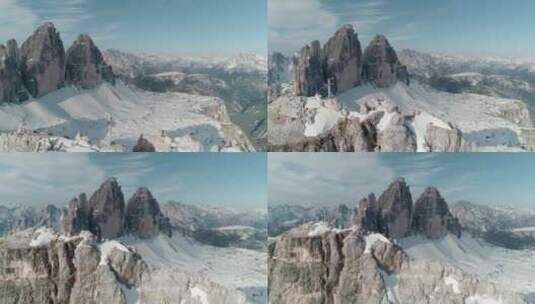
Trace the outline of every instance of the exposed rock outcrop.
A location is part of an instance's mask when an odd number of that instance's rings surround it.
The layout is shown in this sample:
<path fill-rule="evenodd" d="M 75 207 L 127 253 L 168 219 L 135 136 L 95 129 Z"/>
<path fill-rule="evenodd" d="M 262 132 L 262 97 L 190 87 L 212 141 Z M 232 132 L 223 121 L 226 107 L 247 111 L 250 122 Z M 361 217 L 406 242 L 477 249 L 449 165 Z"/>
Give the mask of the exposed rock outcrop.
<path fill-rule="evenodd" d="M 308 226 L 304 226 L 293 230 L 284 235 L 271 246 L 269 260 L 269 294 L 271 303 L 329 303 L 333 304 L 358 303 L 379 303 L 386 298 L 386 292 L 385 285 L 381 276 L 381 271 L 396 271 L 406 262 L 407 257 L 399 247 L 393 244 L 387 245 L 381 245 L 379 241 L 366 245 L 366 237 L 360 230 L 336 232 L 331 231 L 318 235 L 309 235 Z M 366 251 L 367 246 L 373 248 Z"/>
<path fill-rule="evenodd" d="M 395 238 L 401 238 L 408 235 L 410 231 L 413 210 L 413 205 L 412 198 L 409 187 L 403 178 L 399 178 L 388 187 L 378 199 L 377 203 L 381 211 L 380 219 L 381 223 L 379 232 L 383 233 L 388 237 Z"/>
<path fill-rule="evenodd" d="M 138 189 L 134 195 L 130 199 L 127 204 L 125 218 L 126 231 L 141 238 L 150 238 L 155 236 L 161 231 L 171 234 L 169 219 L 162 215 L 158 202 L 153 197 L 150 191 L 146 188 L 143 187 Z"/>
<path fill-rule="evenodd" d="M 81 34 L 74 42 L 67 52 L 66 69 L 66 80 L 70 83 L 85 89 L 93 88 L 105 81 L 112 83 L 115 83 L 115 79 L 111 67 L 106 64 L 100 50 L 98 49 L 89 35 Z"/>
<path fill-rule="evenodd" d="M 124 231 L 125 206 L 124 197 L 120 186 L 115 178 L 110 178 L 100 186 L 100 188 L 93 194 L 89 200 L 89 204 L 92 217 L 92 228 L 94 229 L 94 233 L 101 238 L 108 239 L 113 239 L 122 236 Z"/>
<path fill-rule="evenodd" d="M 112 239 L 123 236 L 128 233 L 141 238 L 150 238 L 155 236 L 161 232 L 170 236 L 172 233 L 172 227 L 168 218 L 164 216 L 160 210 L 159 204 L 148 189 L 144 187 L 138 189 L 125 205 L 124 198 L 121 188 L 115 178 L 110 178 L 101 185 L 88 201 L 85 194 L 81 194 L 70 202 L 67 208 L 63 209 L 62 214 L 62 220 L 63 232 L 72 236 L 77 235 L 85 230 L 91 232 L 100 239 Z"/>
<path fill-rule="evenodd" d="M 381 35 L 377 35 L 370 43 L 364 52 L 363 57 L 362 75 L 365 80 L 372 83 L 380 88 L 385 88 L 395 84 L 398 79 L 403 80 L 408 84 L 408 73 L 406 68 L 401 64 L 395 51 L 389 43 L 385 36 Z"/>
<path fill-rule="evenodd" d="M 137 254 L 120 244 L 109 246 L 108 251 L 101 250 L 94 237 L 90 233 L 68 238 L 56 235 L 49 230 L 28 230 L 9 236 L 0 248 L 0 288 L 3 303 L 26 304 L 48 303 L 55 304 L 82 303 L 114 303 L 127 304 L 126 288 L 139 287 L 143 277 L 148 270 L 146 265 Z"/>
<path fill-rule="evenodd" d="M 414 207 L 412 226 L 413 232 L 422 234 L 428 238 L 433 239 L 438 239 L 444 237 L 450 232 L 460 237 L 461 229 L 458 220 L 450 213 L 448 205 L 435 187 L 428 187 L 416 201 Z"/>
<path fill-rule="evenodd" d="M 364 231 L 381 233 L 390 238 L 397 239 L 412 235 L 422 235 L 427 238 L 434 239 L 438 239 L 444 237 L 448 232 L 460 237 L 461 235 L 461 227 L 457 218 L 451 214 L 447 203 L 442 197 L 437 189 L 432 187 L 427 188 L 421 195 L 413 206 L 410 190 L 404 179 L 400 178 L 391 183 L 376 202 L 374 194 L 370 194 L 367 198 L 363 198 L 359 203 L 358 211 L 352 223 Z"/>
<path fill-rule="evenodd" d="M 62 220 L 63 231 L 68 235 L 75 235 L 85 230 L 88 231 L 93 231 L 92 222 L 92 216 L 86 194 L 82 192 L 77 198 L 73 198 L 69 203 L 66 209 L 63 209 Z"/>
<path fill-rule="evenodd" d="M 377 231 L 381 230 L 380 226 L 381 224 L 380 211 L 375 195 L 370 193 L 367 198 L 363 198 L 359 203 L 357 210 L 357 214 L 354 220 L 353 224 L 367 231 Z"/>
<path fill-rule="evenodd" d="M 52 23 L 48 22 L 39 27 L 22 45 L 20 51 L 22 76 L 25 86 L 31 95 L 35 97 L 39 97 L 56 90 L 62 87 L 65 82 L 65 52 L 63 44 L 59 34 Z"/>
<path fill-rule="evenodd" d="M 457 152 L 470 151 L 472 147 L 462 136 L 462 132 L 458 129 L 450 125 L 450 129 L 447 129 L 431 124 L 427 126 L 425 137 L 425 143 L 429 150 L 429 152 Z"/>
<path fill-rule="evenodd" d="M 142 136 L 140 136 L 137 142 L 132 151 L 133 152 L 156 152 L 156 150 L 153 144 Z"/>
<path fill-rule="evenodd" d="M 115 85 L 115 77 L 111 67 L 106 64 L 102 54 L 87 34 L 80 35 L 66 53 L 60 35 L 52 23 L 47 22 L 42 25 L 18 48 L 17 42 L 13 39 L 8 41 L 6 46 L 0 44 L 0 102 L 22 102 L 28 100 L 30 96 L 39 97 L 63 87 L 67 83 L 86 89 L 92 88 L 106 81 Z"/>
<path fill-rule="evenodd" d="M 323 47 L 322 60 L 324 68 L 325 81 L 331 81 L 331 93 L 336 94 L 342 92 L 360 85 L 361 80 L 362 58 L 362 51 L 358 36 L 352 25 L 344 25 L 331 37 Z"/>
<path fill-rule="evenodd" d="M 429 298 L 434 303 L 451 303 L 460 304 L 487 299 L 491 302 L 498 298 L 505 303 L 524 304 L 529 303 L 522 295 L 506 290 L 495 284 L 480 279 L 455 267 L 435 262 L 411 259 L 400 246 L 377 233 L 370 233 L 357 229 L 338 231 L 329 229 L 318 234 L 309 223 L 283 234 L 271 244 L 269 254 L 269 287 L 270 303 L 276 304 L 297 303 L 317 303 L 346 304 L 363 303 L 372 304 L 395 303 L 430 303 Z"/>
<path fill-rule="evenodd" d="M 378 87 L 383 88 L 391 86 L 399 80 L 409 85 L 410 81 L 407 68 L 401 64 L 395 51 L 383 35 L 376 36 L 363 53 L 357 34 L 352 25 L 344 25 L 328 40 L 322 48 L 319 41 L 315 41 L 309 46 L 303 48 L 295 66 L 295 77 L 296 95 L 301 96 L 313 96 L 317 94 L 324 95 L 342 93 L 368 81 Z"/>
<path fill-rule="evenodd" d="M 310 46 L 306 46 L 301 50 L 297 65 L 295 68 L 295 90 L 298 96 L 313 96 L 320 93 L 324 88 L 325 80 L 323 71 L 323 67 L 320 41 L 313 41 Z"/>
<path fill-rule="evenodd" d="M 6 46 L 0 44 L 0 102 L 21 102 L 28 99 L 28 95 L 24 87 L 22 75 L 19 69 L 20 61 L 18 47 L 15 40 L 9 40 Z"/>

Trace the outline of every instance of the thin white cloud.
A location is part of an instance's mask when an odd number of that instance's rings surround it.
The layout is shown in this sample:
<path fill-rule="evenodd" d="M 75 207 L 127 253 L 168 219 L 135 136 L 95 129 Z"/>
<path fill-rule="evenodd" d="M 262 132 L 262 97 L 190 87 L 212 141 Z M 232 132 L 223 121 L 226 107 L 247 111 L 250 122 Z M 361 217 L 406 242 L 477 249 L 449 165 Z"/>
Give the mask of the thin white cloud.
<path fill-rule="evenodd" d="M 42 154 L 38 155 L 31 153 L 10 153 L 2 155 L 0 159 L 0 192 L 2 196 L 1 205 L 17 204 L 25 204 L 38 205 L 53 204 L 60 206 L 65 204 L 73 197 L 79 193 L 93 189 L 101 183 L 106 177 L 105 171 L 93 163 L 86 154 L 69 155 L 69 157 L 60 157 L 56 154 Z"/>
<path fill-rule="evenodd" d="M 316 40 L 326 36 L 334 30 L 338 23 L 338 17 L 323 8 L 320 0 L 269 0 L 268 5 L 269 43 L 270 49 L 287 51 L 290 50 L 296 51 L 301 47 L 313 40 Z"/>
<path fill-rule="evenodd" d="M 2 43 L 9 39 L 14 38 L 19 40 L 27 34 L 32 32 L 38 20 L 38 16 L 34 12 L 22 5 L 16 0 L 0 0 L 0 22 L 0 43 Z"/>
<path fill-rule="evenodd" d="M 16 38 L 20 45 L 41 23 L 47 21 L 52 21 L 67 43 L 75 38 L 83 29 L 84 23 L 96 17 L 87 9 L 87 0 L 0 0 L 0 10 L 2 13 L 0 16 L 0 40 L 6 40 L 10 38 Z M 106 38 L 111 39 L 111 31 L 107 30 Z"/>
<path fill-rule="evenodd" d="M 269 45 L 270 51 L 280 51 L 284 53 L 298 52 L 300 48 L 314 40 L 319 40 L 324 43 L 328 37 L 332 36 L 338 27 L 344 24 L 351 24 L 355 27 L 362 44 L 370 40 L 377 34 L 385 34 L 391 42 L 402 42 L 415 38 L 419 27 L 415 21 L 405 24 L 395 24 L 395 17 L 404 13 L 402 12 L 390 12 L 389 1 L 385 0 L 367 0 L 346 2 L 327 0 L 270 0 L 268 9 L 269 15 Z"/>
<path fill-rule="evenodd" d="M 394 170 L 382 165 L 377 155 L 373 154 L 334 153 L 280 154 L 269 154 L 268 169 L 268 183 L 269 203 L 274 204 L 282 203 L 311 204 L 318 204 L 323 205 L 345 203 L 356 203 L 363 197 L 370 193 L 382 191 L 385 184 L 391 182 L 396 176 Z"/>

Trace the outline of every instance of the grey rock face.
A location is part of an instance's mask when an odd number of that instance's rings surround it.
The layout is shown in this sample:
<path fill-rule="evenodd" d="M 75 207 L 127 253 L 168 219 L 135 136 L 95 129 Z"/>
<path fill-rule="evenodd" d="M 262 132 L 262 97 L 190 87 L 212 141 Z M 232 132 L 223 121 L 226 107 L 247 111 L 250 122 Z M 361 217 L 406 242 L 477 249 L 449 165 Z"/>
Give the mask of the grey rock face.
<path fill-rule="evenodd" d="M 430 152 L 456 152 L 469 151 L 471 148 L 469 143 L 464 140 L 462 133 L 459 129 L 453 127 L 449 130 L 431 124 L 427 126 L 425 137 L 425 142 Z"/>
<path fill-rule="evenodd" d="M 364 236 L 360 230 L 339 232 L 329 232 L 316 236 L 310 236 L 304 231 L 300 231 L 301 227 L 282 236 L 271 247 L 269 259 L 269 271 L 270 275 L 269 288 L 270 302 L 275 304 L 280 303 L 329 303 L 333 304 L 366 303 L 383 303 L 386 297 L 386 290 L 380 271 L 397 271 L 404 263 L 407 258 L 402 249 L 394 245 L 384 246 L 376 244 L 371 252 L 365 252 L 366 242 Z"/>
<path fill-rule="evenodd" d="M 52 240 L 49 244 L 41 246 L 30 246 L 30 241 L 34 236 L 32 231 L 24 231 L 8 237 L 0 248 L 1 261 L 0 266 L 0 289 L 3 295 L 1 299 L 7 303 L 62 303 L 70 303 L 71 288 L 74 283 L 74 274 L 76 269 L 73 263 L 74 251 L 81 239 L 76 238 L 69 240 Z"/>
<path fill-rule="evenodd" d="M 125 205 L 123 193 L 116 179 L 112 178 L 104 182 L 97 191 L 93 194 L 89 200 L 89 204 L 92 216 L 92 228 L 94 233 L 101 238 L 108 239 L 113 239 L 122 235 L 124 231 Z"/>
<path fill-rule="evenodd" d="M 86 89 L 95 87 L 105 81 L 112 83 L 114 83 L 115 79 L 111 67 L 106 64 L 101 52 L 96 46 L 90 36 L 83 34 L 82 33 L 74 42 L 67 52 L 66 69 L 66 80 L 71 83 Z"/>
<path fill-rule="evenodd" d="M 357 213 L 352 224 L 367 232 L 377 232 L 394 239 L 415 234 L 419 234 L 431 239 L 438 239 L 444 237 L 448 232 L 460 237 L 462 229 L 458 219 L 450 213 L 447 202 L 443 199 L 436 188 L 430 187 L 426 189 L 413 206 L 412 199 L 409 188 L 403 179 L 399 178 L 390 185 L 386 191 L 380 196 L 378 201 L 375 200 L 375 196 L 372 194 L 360 201 Z"/>
<path fill-rule="evenodd" d="M 370 43 L 364 52 L 363 57 L 362 77 L 367 81 L 372 83 L 380 88 L 385 88 L 395 84 L 398 79 L 404 80 L 408 83 L 408 77 L 407 69 L 399 62 L 398 57 L 395 51 L 389 43 L 385 36 L 381 35 L 377 35 Z"/>
<path fill-rule="evenodd" d="M 21 102 L 28 99 L 28 95 L 24 87 L 22 75 L 19 69 L 19 53 L 17 44 L 15 40 L 9 40 L 6 46 L 0 44 L 0 102 Z"/>
<path fill-rule="evenodd" d="M 433 187 L 428 187 L 416 201 L 414 207 L 412 226 L 413 231 L 416 233 L 420 233 L 431 239 L 438 239 L 447 235 L 449 231 L 460 237 L 460 227 L 457 219 L 453 217 L 446 202 L 442 197 L 437 189 Z"/>
<path fill-rule="evenodd" d="M 357 210 L 357 214 L 354 220 L 353 224 L 361 228 L 366 231 L 379 231 L 381 222 L 380 215 L 381 215 L 380 210 L 375 196 L 372 192 L 367 198 L 363 198 L 359 203 Z"/>
<path fill-rule="evenodd" d="M 391 238 L 397 239 L 408 235 L 410 231 L 413 209 L 413 204 L 410 190 L 404 179 L 400 178 L 393 182 L 382 195 L 378 198 L 378 205 L 381 210 L 381 219 L 380 232 Z"/>
<path fill-rule="evenodd" d="M 313 41 L 310 46 L 305 46 L 301 51 L 295 71 L 295 90 L 298 96 L 313 96 L 321 92 L 324 87 L 325 80 L 323 72 L 321 48 L 319 41 Z"/>
<path fill-rule="evenodd" d="M 345 151 L 350 152 L 357 151 L 373 151 L 375 145 L 376 131 L 375 125 L 370 124 L 366 121 L 361 122 L 357 117 L 352 119 L 346 119 L 338 123 L 338 124 L 331 132 L 332 139 L 336 151 Z"/>
<path fill-rule="evenodd" d="M 45 23 L 36 30 L 22 45 L 20 51 L 21 63 L 21 67 L 24 85 L 32 96 L 39 97 L 58 89 L 64 85 L 65 79 L 65 52 L 63 44 L 59 34 L 52 23 Z"/>
<path fill-rule="evenodd" d="M 128 286 L 129 287 L 140 286 L 142 282 L 144 275 L 148 273 L 148 268 L 147 264 L 143 261 L 141 256 L 137 253 L 128 251 L 128 252 L 116 249 L 115 249 L 110 252 L 108 256 L 109 266 L 117 276 L 120 282 Z"/>
<path fill-rule="evenodd" d="M 162 230 L 170 232 L 169 226 L 169 220 L 163 216 L 160 210 L 158 202 L 153 197 L 150 191 L 146 188 L 139 188 L 129 201 L 126 208 L 125 223 L 127 232 L 142 238 L 149 238 L 157 235 Z"/>
<path fill-rule="evenodd" d="M 323 55 L 324 73 L 327 82 L 330 78 L 332 82 L 331 89 L 333 94 L 342 92 L 360 85 L 362 64 L 362 52 L 360 43 L 357 34 L 351 25 L 345 25 L 336 32 L 334 36 L 330 38 L 323 48 Z"/>
<path fill-rule="evenodd" d="M 322 49 L 319 41 L 315 41 L 309 46 L 304 47 L 301 51 L 300 56 L 295 67 L 295 72 L 296 94 L 299 96 L 313 96 L 317 94 L 327 95 L 329 89 L 329 85 L 332 94 L 340 93 L 359 85 L 361 82 L 362 58 L 362 49 L 357 34 L 351 25 L 343 25 L 327 42 Z"/>
<path fill-rule="evenodd" d="M 149 141 L 142 136 L 141 135 L 134 147 L 132 152 L 156 152 L 154 145 Z"/>
<path fill-rule="evenodd" d="M 62 210 L 62 221 L 63 231 L 68 235 L 75 235 L 79 233 L 84 230 L 89 231 L 93 230 L 91 226 L 92 222 L 92 216 L 87 197 L 83 192 L 76 198 L 72 199 L 69 203 L 67 208 Z"/>
<path fill-rule="evenodd" d="M 144 277 L 148 271 L 146 264 L 141 259 L 139 255 L 129 250 L 121 250 L 113 247 L 107 254 L 106 260 L 102 263 L 104 252 L 100 250 L 95 238 L 89 235 L 66 238 L 54 236 L 49 243 L 36 246 L 29 241 L 36 238 L 35 231 L 28 230 L 9 236 L 0 248 L 0 292 L 2 292 L 2 303 L 27 304 L 49 303 L 56 304 L 92 303 L 96 304 L 115 303 L 127 304 L 127 297 L 120 285 L 139 288 Z"/>

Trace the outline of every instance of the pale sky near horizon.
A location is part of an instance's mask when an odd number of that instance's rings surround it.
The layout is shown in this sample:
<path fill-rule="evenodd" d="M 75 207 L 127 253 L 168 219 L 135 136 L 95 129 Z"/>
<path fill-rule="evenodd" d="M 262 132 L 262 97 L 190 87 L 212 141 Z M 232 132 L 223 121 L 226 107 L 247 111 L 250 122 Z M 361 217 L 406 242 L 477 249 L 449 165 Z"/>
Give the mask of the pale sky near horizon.
<path fill-rule="evenodd" d="M 359 153 L 304 153 L 293 154 L 271 153 L 268 157 L 268 200 L 270 204 L 287 203 L 305 205 L 336 205 L 342 203 L 354 205 L 363 197 L 372 192 L 379 196 L 397 177 L 405 177 L 415 201 L 427 186 L 435 186 L 449 203 L 466 200 L 479 204 L 495 206 L 506 206 L 535 208 L 535 154 L 531 153 Z"/>
<path fill-rule="evenodd" d="M 265 54 L 267 50 L 267 0 L 112 0 L 0 0 L 0 44 L 11 38 L 16 38 L 20 45 L 43 21 L 52 21 L 62 36 L 66 48 L 70 45 L 76 36 L 82 33 L 86 33 L 92 36 L 98 46 L 102 49 L 114 48 L 133 52 L 193 55 L 234 55 L 240 53 L 256 53 Z"/>
<path fill-rule="evenodd" d="M 0 158 L 0 189 L 1 199 L 0 204 L 5 206 L 24 205 L 43 206 L 49 204 L 64 206 L 74 197 L 83 191 L 90 196 L 100 184 L 110 177 L 116 177 L 123 190 L 127 201 L 138 187 L 145 186 L 149 188 L 157 200 L 162 203 L 172 200 L 190 204 L 224 207 L 256 209 L 265 209 L 267 200 L 266 185 L 266 155 L 262 153 L 157 153 L 142 154 L 128 153 L 1 153 Z"/>
<path fill-rule="evenodd" d="M 288 54 L 296 51 L 313 40 L 324 42 L 343 24 L 353 24 L 364 48 L 375 34 L 384 34 L 389 40 L 396 50 L 408 48 L 424 51 L 463 55 L 477 55 L 511 57 L 535 57 L 535 39 L 533 39 L 535 28 L 535 19 L 532 14 L 535 10 L 535 1 L 527 0 L 508 1 L 502 0 L 438 0 L 434 1 L 422 0 L 316 0 L 270 0 L 268 8 L 269 32 L 269 52 L 278 51 Z"/>

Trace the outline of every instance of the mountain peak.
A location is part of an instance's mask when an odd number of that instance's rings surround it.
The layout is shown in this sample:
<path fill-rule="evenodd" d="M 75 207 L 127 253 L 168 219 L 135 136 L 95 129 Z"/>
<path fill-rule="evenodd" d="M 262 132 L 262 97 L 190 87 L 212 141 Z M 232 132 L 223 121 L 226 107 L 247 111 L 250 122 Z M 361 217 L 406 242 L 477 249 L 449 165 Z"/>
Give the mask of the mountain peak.
<path fill-rule="evenodd" d="M 367 231 L 372 232 L 379 232 L 391 238 L 402 238 L 414 234 L 421 234 L 431 239 L 437 239 L 445 236 L 449 232 L 459 237 L 461 233 L 461 228 L 457 219 L 451 213 L 447 203 L 440 193 L 438 189 L 434 187 L 427 187 L 418 199 L 413 205 L 412 199 L 409 187 L 404 178 L 401 177 L 394 180 L 376 202 L 374 194 L 362 199 L 359 204 L 354 222 L 354 224 Z"/>
<path fill-rule="evenodd" d="M 80 34 L 67 51 L 66 70 L 66 77 L 67 81 L 85 89 L 89 89 L 95 87 L 105 81 L 112 83 L 115 83 L 115 77 L 111 67 L 107 65 L 101 52 L 88 34 Z"/>

